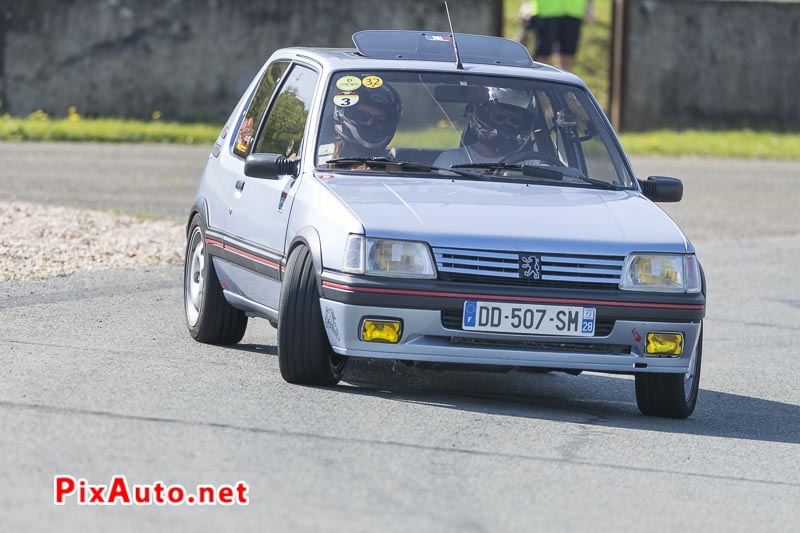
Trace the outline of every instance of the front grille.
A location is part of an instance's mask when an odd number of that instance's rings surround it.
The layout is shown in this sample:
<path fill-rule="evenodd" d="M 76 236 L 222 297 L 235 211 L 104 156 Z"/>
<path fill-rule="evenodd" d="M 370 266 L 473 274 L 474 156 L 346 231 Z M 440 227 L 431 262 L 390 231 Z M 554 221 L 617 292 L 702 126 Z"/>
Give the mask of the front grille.
<path fill-rule="evenodd" d="M 577 343 L 543 342 L 522 340 L 517 341 L 486 339 L 479 339 L 455 337 L 451 337 L 449 342 L 453 344 L 494 348 L 512 348 L 523 349 L 531 351 L 552 352 L 577 353 L 604 354 L 631 354 L 631 346 L 621 345 L 597 344 L 591 343 Z"/>
<path fill-rule="evenodd" d="M 447 329 L 458 330 L 463 330 L 462 326 L 463 320 L 463 310 L 454 311 L 452 310 L 441 311 L 441 322 L 443 327 Z M 594 336 L 606 336 L 610 334 L 613 329 L 615 324 L 615 320 L 605 319 L 597 319 L 595 323 L 595 329 Z"/>
<path fill-rule="evenodd" d="M 621 273 L 625 258 L 620 256 L 579 255 L 565 254 L 541 254 L 542 275 L 540 280 L 533 281 L 520 278 L 519 271 L 519 253 L 437 247 L 433 247 L 440 280 L 451 281 L 522 285 L 542 287 L 558 287 L 608 289 L 616 289 L 620 281 Z"/>

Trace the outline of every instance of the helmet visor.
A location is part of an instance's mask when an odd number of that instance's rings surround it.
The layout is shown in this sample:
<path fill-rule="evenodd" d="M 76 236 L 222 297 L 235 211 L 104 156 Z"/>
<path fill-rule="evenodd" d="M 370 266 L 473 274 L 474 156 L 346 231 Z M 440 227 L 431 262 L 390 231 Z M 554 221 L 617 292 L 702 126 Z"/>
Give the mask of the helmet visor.
<path fill-rule="evenodd" d="M 479 106 L 476 112 L 481 120 L 491 128 L 496 129 L 500 132 L 512 134 L 528 134 L 531 130 L 533 126 L 533 116 L 532 112 L 516 106 L 496 103 L 489 103 L 491 104 Z"/>
<path fill-rule="evenodd" d="M 344 115 L 347 121 L 354 125 L 361 137 L 369 142 L 376 142 L 389 136 L 393 136 L 397 126 L 396 117 L 389 117 L 383 109 L 368 105 L 358 105 L 344 109 Z"/>

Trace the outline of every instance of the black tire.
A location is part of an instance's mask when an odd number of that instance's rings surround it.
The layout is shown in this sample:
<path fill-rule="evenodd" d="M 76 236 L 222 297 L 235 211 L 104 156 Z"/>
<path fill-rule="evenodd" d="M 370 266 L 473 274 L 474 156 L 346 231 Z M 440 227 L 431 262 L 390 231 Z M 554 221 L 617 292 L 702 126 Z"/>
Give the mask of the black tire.
<path fill-rule="evenodd" d="M 690 384 L 687 379 L 687 374 L 636 374 L 635 382 L 637 405 L 643 415 L 673 418 L 687 418 L 692 414 L 695 408 L 699 390 L 700 373 L 701 369 L 703 334 L 701 325 L 701 332 L 698 340 L 696 356 L 694 360 L 694 374 Z"/>
<path fill-rule="evenodd" d="M 233 307 L 226 301 L 211 258 L 206 252 L 205 236 L 200 217 L 196 215 L 192 221 L 188 235 L 184 269 L 184 309 L 190 334 L 198 342 L 219 345 L 229 345 L 238 343 L 243 337 L 246 330 L 248 319 L 244 312 Z M 201 266 L 195 266 L 192 262 L 197 260 L 198 255 L 202 256 Z M 202 243 L 201 249 L 197 247 Z"/>
<path fill-rule="evenodd" d="M 319 386 L 333 386 L 339 382 L 344 372 L 346 357 L 336 354 L 332 349 L 325 330 L 320 306 L 319 295 L 312 257 L 307 247 L 300 244 L 290 256 L 283 281 L 280 302 L 278 326 L 278 342 L 279 366 L 283 379 L 290 383 Z"/>

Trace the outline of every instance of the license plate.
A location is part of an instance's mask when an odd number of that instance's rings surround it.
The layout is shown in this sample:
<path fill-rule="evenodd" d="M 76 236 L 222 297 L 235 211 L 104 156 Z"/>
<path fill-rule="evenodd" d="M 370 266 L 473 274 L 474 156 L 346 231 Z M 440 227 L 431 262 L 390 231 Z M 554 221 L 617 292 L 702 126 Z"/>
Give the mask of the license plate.
<path fill-rule="evenodd" d="M 466 301 L 464 305 L 463 321 L 462 326 L 464 330 L 561 336 L 590 336 L 594 335 L 596 308 L 493 302 Z"/>

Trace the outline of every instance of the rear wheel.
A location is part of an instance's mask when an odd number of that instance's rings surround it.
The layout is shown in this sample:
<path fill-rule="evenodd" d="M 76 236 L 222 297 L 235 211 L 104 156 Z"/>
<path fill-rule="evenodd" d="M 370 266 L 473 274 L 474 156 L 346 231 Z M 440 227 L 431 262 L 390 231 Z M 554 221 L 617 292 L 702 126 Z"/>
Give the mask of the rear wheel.
<path fill-rule="evenodd" d="M 675 418 L 687 418 L 693 413 L 698 396 L 702 354 L 703 334 L 701 325 L 701 332 L 695 349 L 691 357 L 688 371 L 684 374 L 636 374 L 635 379 L 636 396 L 638 409 L 645 415 Z"/>
<path fill-rule="evenodd" d="M 300 244 L 289 257 L 281 293 L 278 326 L 278 341 L 279 365 L 282 377 L 289 383 L 324 386 L 332 386 L 337 384 L 343 375 L 346 357 L 337 354 L 332 350 L 324 327 L 312 257 L 307 247 Z"/>
<path fill-rule="evenodd" d="M 234 308 L 226 301 L 211 258 L 207 253 L 204 233 L 199 216 L 195 216 L 191 223 L 185 258 L 184 281 L 184 305 L 188 328 L 192 337 L 199 342 L 224 345 L 238 343 L 244 336 L 248 320 L 243 311 Z"/>

